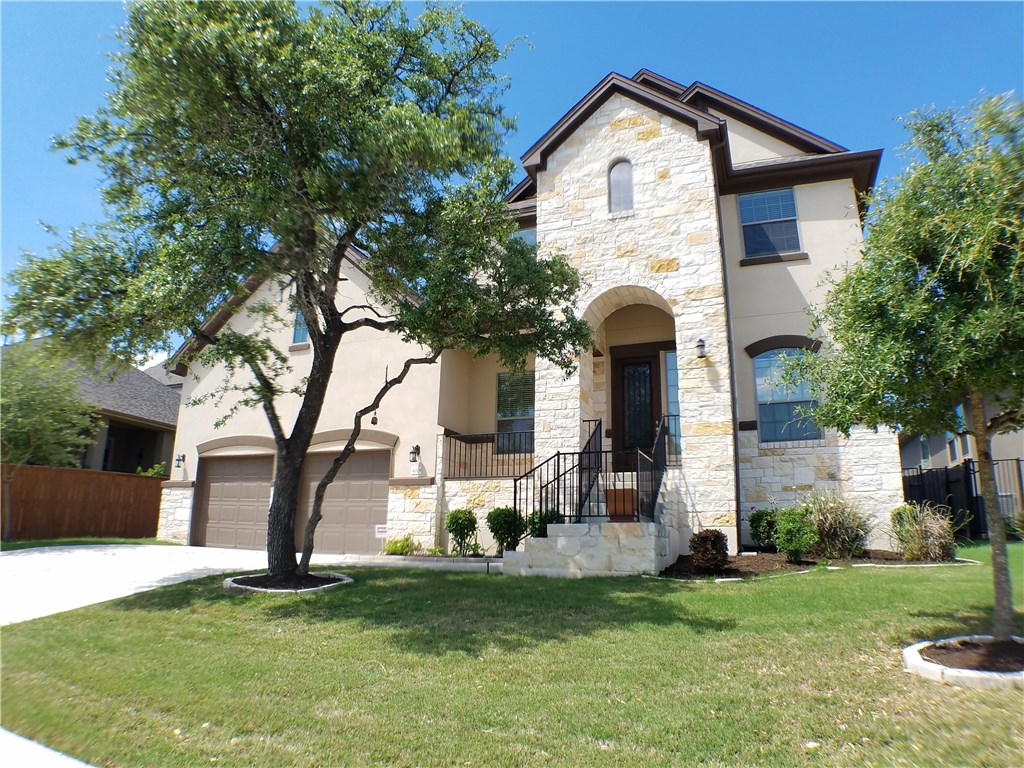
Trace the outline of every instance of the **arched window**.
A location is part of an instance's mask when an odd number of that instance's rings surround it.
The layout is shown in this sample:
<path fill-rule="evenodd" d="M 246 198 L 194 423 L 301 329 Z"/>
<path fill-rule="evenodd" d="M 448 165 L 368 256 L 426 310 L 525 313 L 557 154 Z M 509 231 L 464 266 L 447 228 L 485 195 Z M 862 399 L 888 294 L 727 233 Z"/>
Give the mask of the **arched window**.
<path fill-rule="evenodd" d="M 795 348 L 782 348 L 764 352 L 753 358 L 758 410 L 758 423 L 761 442 L 773 442 L 820 439 L 821 434 L 818 424 L 806 413 L 818 404 L 812 399 L 808 385 L 803 382 L 795 386 L 787 386 L 781 383 L 782 363 L 786 358 L 801 354 L 803 350 Z"/>
<path fill-rule="evenodd" d="M 633 191 L 632 168 L 631 163 L 627 160 L 618 160 L 611 166 L 608 176 L 609 198 L 609 213 L 633 210 Z"/>

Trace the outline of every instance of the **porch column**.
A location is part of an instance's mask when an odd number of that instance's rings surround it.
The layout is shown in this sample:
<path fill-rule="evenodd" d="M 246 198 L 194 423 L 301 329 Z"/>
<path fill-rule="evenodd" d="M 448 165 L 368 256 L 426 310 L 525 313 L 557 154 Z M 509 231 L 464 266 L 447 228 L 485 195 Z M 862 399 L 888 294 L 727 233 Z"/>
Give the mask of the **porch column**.
<path fill-rule="evenodd" d="M 534 460 L 537 465 L 551 456 L 557 451 L 578 451 L 580 446 L 581 401 L 581 365 L 590 365 L 590 356 L 588 352 L 579 359 L 580 364 L 570 376 L 566 377 L 561 369 L 545 359 L 538 357 L 535 368 Z"/>

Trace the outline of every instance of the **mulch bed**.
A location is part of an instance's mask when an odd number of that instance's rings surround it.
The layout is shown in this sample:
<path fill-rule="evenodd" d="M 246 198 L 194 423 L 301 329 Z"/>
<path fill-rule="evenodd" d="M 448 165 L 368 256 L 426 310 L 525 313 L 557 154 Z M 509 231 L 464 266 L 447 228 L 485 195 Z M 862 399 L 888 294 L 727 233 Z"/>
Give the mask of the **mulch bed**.
<path fill-rule="evenodd" d="M 1017 672 L 1024 671 L 1024 644 L 1012 640 L 983 643 L 970 640 L 965 640 L 954 643 L 929 646 L 920 650 L 921 657 L 950 668 L 998 672 Z"/>
<path fill-rule="evenodd" d="M 271 576 L 267 574 L 258 574 L 251 576 L 238 577 L 234 579 L 235 584 L 266 589 L 287 590 L 295 590 L 317 588 L 335 584 L 342 580 L 335 577 L 310 574 L 302 576 L 295 574 L 284 576 Z"/>
<path fill-rule="evenodd" d="M 713 576 L 721 578 L 746 578 L 762 575 L 780 574 L 801 571 L 818 566 L 817 558 L 810 558 L 797 564 L 788 563 L 784 555 L 779 553 L 759 553 L 752 555 L 729 557 L 727 567 Z M 828 564 L 839 566 L 861 564 L 893 565 L 905 562 L 899 554 L 886 550 L 866 550 L 861 557 L 831 560 Z M 710 574 L 695 574 L 692 569 L 689 555 L 679 557 L 675 563 L 660 574 L 662 577 L 681 579 L 708 579 Z"/>

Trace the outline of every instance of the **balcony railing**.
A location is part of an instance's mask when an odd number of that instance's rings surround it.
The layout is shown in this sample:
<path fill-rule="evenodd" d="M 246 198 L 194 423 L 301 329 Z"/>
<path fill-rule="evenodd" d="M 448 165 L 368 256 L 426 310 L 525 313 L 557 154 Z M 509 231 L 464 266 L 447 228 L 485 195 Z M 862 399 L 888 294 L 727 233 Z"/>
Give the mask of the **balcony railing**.
<path fill-rule="evenodd" d="M 444 438 L 444 477 L 452 479 L 518 477 L 533 468 L 534 432 L 500 432 L 469 434 L 448 433 Z"/>

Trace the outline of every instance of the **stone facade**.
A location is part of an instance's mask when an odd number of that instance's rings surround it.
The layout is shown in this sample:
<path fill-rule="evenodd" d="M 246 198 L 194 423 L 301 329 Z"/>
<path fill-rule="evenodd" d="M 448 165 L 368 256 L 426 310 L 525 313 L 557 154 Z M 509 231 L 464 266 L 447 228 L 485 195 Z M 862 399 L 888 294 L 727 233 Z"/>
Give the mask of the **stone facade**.
<path fill-rule="evenodd" d="M 437 542 L 438 521 L 437 517 L 438 505 L 438 485 L 413 484 L 405 485 L 393 481 L 389 488 L 387 523 L 387 539 L 395 539 L 410 535 L 425 549 L 435 546 Z"/>
<path fill-rule="evenodd" d="M 744 543 L 750 544 L 748 521 L 750 512 L 759 508 L 773 506 L 781 508 L 797 504 L 813 491 L 835 491 L 856 502 L 874 520 L 874 528 L 868 542 L 868 547 L 888 549 L 892 547 L 888 533 L 890 511 L 903 503 L 902 473 L 896 436 L 888 432 L 855 427 L 849 439 L 827 430 L 822 439 L 781 443 L 759 443 L 757 431 L 739 432 L 740 502 Z"/>
<path fill-rule="evenodd" d="M 189 544 L 193 505 L 195 490 L 193 486 L 183 487 L 176 484 L 165 485 L 162 489 L 157 538 L 163 540 L 184 544 Z"/>
<path fill-rule="evenodd" d="M 608 349 L 602 349 L 601 324 L 614 310 L 633 304 L 649 304 L 665 310 L 673 319 L 678 356 L 682 434 L 683 477 L 691 478 L 686 512 L 709 521 L 735 517 L 736 501 L 731 378 L 724 281 L 713 174 L 709 145 L 697 139 L 693 128 L 620 95 L 611 95 L 547 160 L 547 167 L 537 175 L 537 237 L 540 254 L 566 253 L 588 283 L 578 309 L 597 331 L 597 358 L 591 350 L 581 353 L 576 371 L 568 376 L 541 358 L 536 365 L 535 442 L 538 462 L 559 450 L 579 450 L 581 420 L 600 417 L 609 425 L 606 390 Z M 627 158 L 633 167 L 635 209 L 620 213 L 608 213 L 607 173 L 612 162 Z M 698 339 L 705 340 L 708 356 L 701 360 L 691 353 Z"/>
<path fill-rule="evenodd" d="M 664 536 L 656 523 L 643 522 L 639 523 L 595 523 L 548 525 L 548 538 L 527 540 L 525 551 L 505 552 L 502 572 L 507 575 L 537 575 L 574 578 L 608 575 L 622 576 L 657 572 L 659 541 Z"/>
<path fill-rule="evenodd" d="M 499 507 L 513 507 L 514 478 L 503 478 L 473 479 L 449 479 L 444 482 L 444 502 L 445 514 L 452 509 L 471 509 L 478 517 L 478 542 L 486 553 L 500 556 L 495 542 L 486 524 L 486 516 L 492 510 Z"/>

